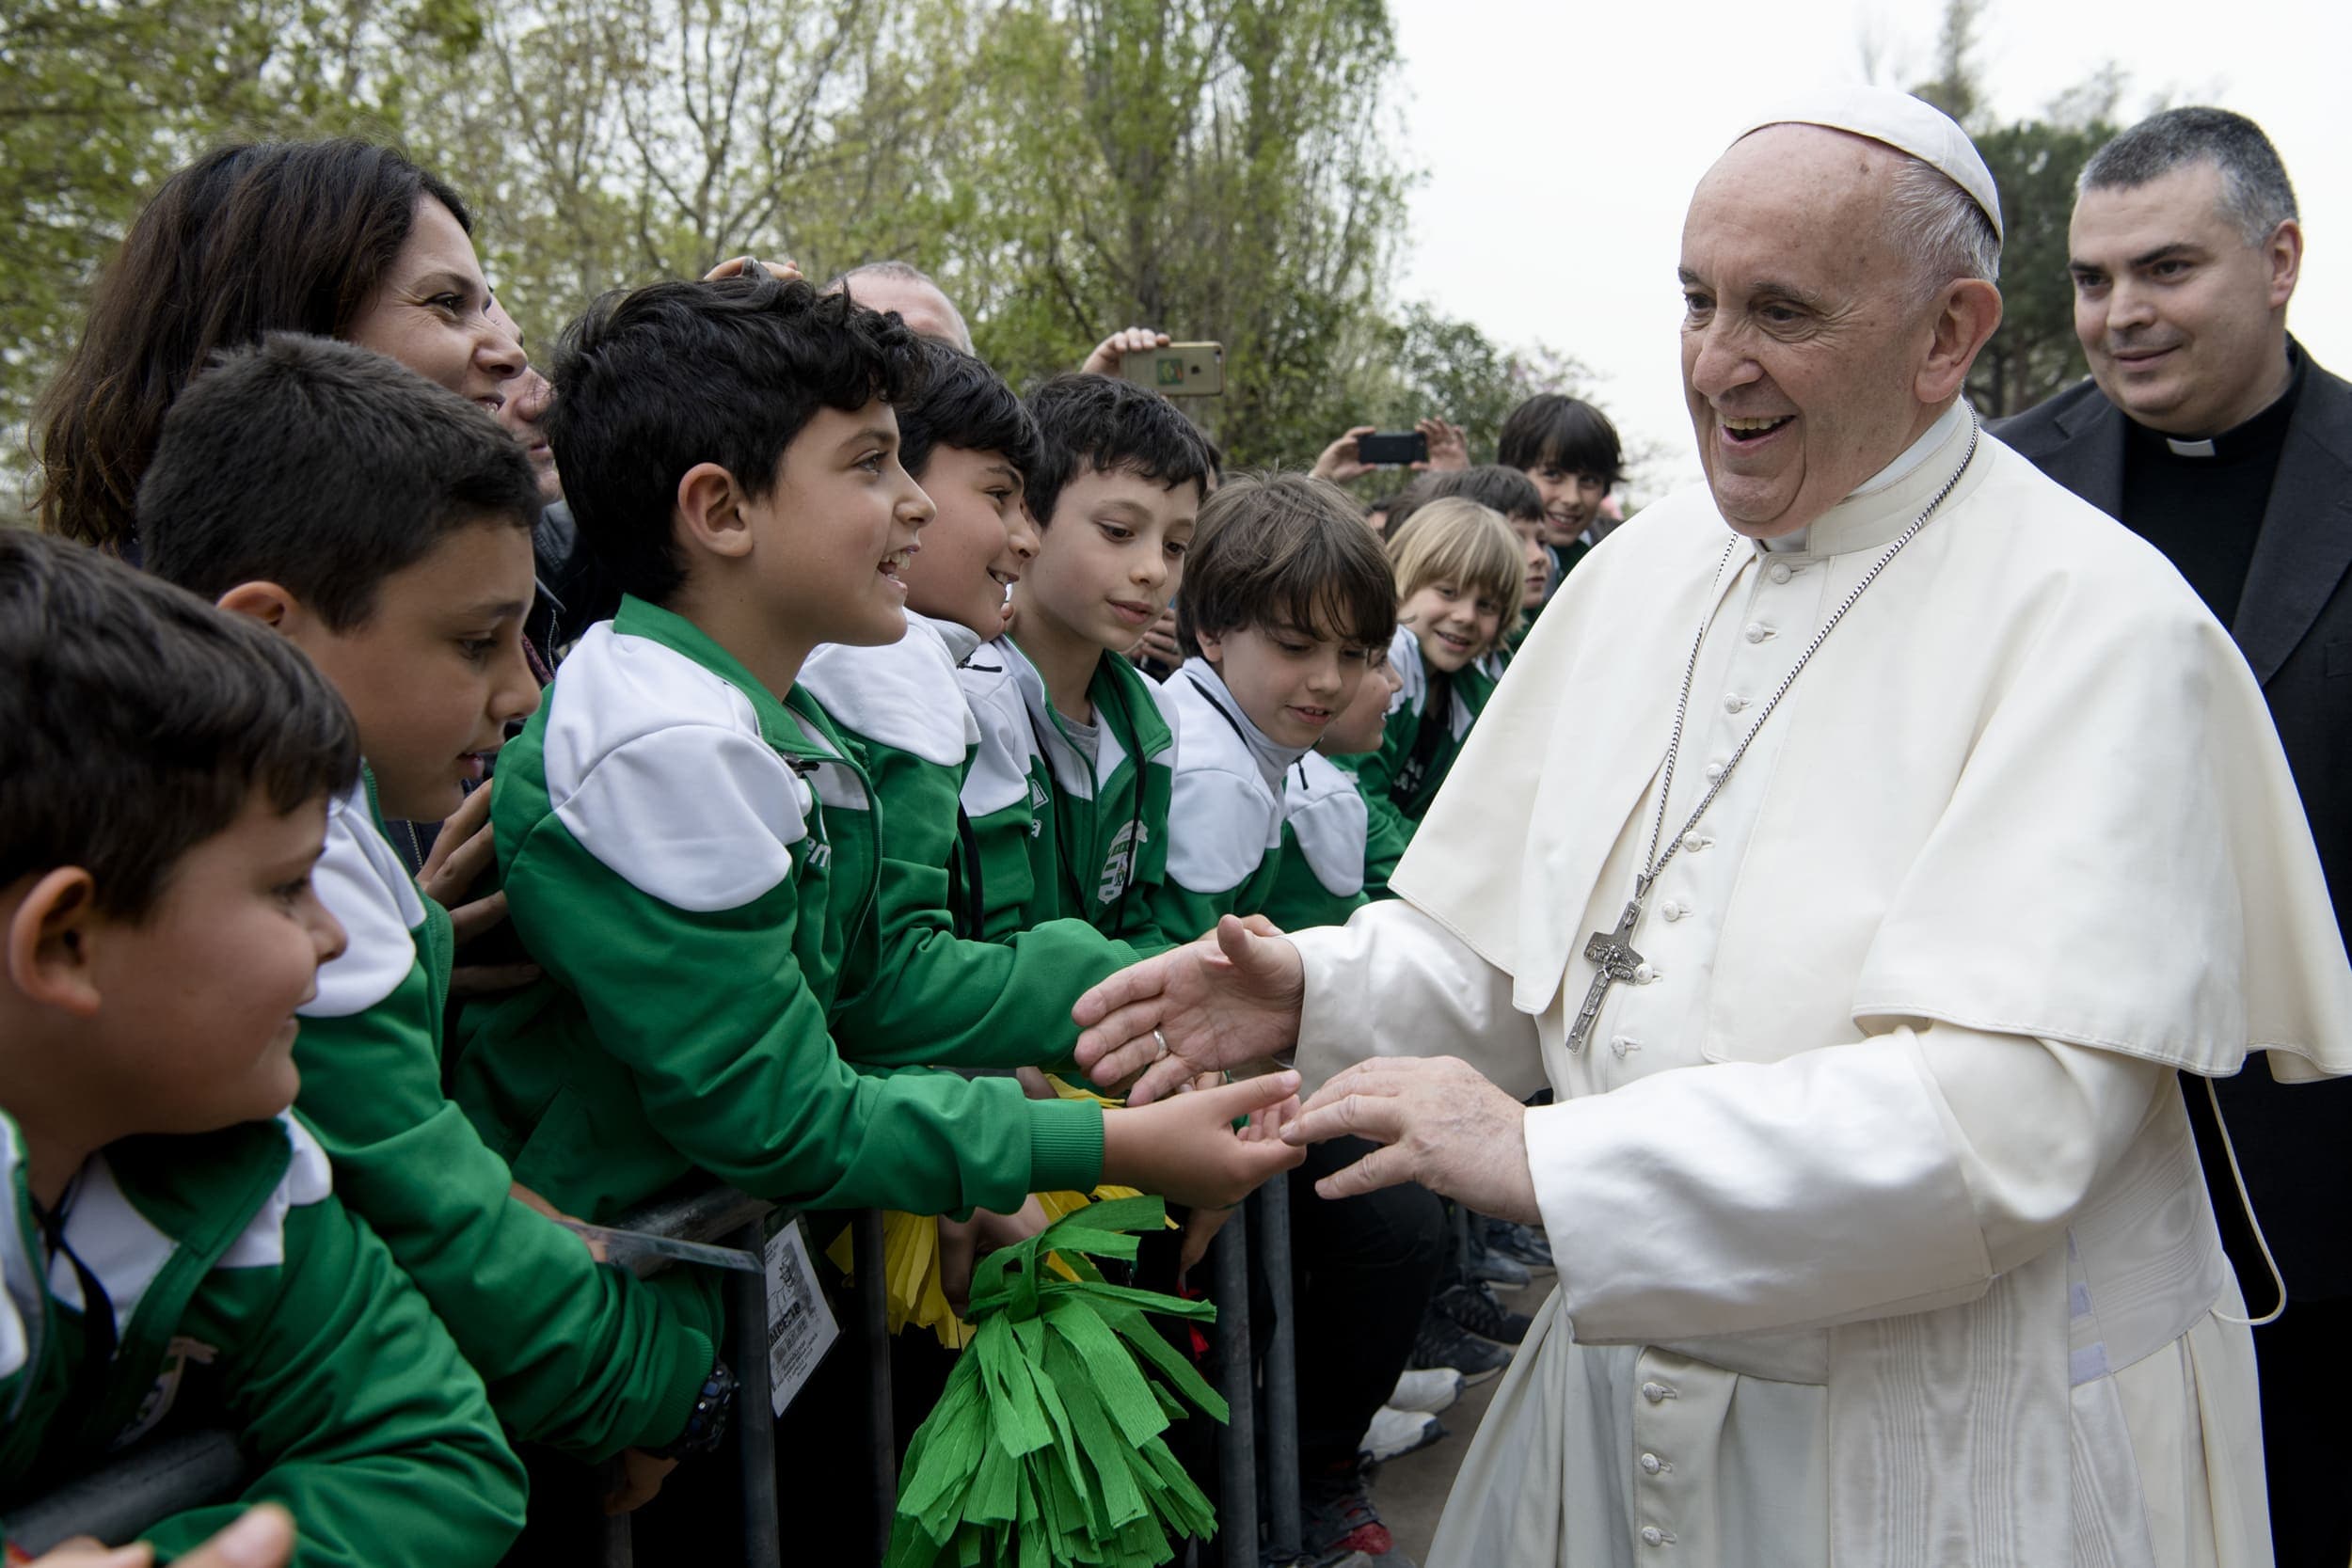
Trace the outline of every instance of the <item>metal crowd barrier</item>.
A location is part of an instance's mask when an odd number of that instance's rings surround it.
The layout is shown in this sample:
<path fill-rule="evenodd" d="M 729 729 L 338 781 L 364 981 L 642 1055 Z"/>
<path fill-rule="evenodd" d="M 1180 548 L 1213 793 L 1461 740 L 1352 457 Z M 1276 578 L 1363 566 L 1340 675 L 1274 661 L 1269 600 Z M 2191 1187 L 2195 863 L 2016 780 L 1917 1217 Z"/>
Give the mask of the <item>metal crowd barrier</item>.
<path fill-rule="evenodd" d="M 745 1568 L 782 1568 L 782 1538 L 768 1353 L 766 1275 L 730 1272 L 726 1278 L 729 1343 L 725 1358 L 739 1379 L 738 1405 L 732 1424 Z M 872 1561 L 879 1563 L 886 1550 L 898 1496 L 881 1212 L 864 1209 L 851 1216 L 853 1270 L 844 1338 L 852 1354 L 861 1354 L 866 1372 L 866 1434 L 871 1468 Z M 627 1228 L 684 1240 L 720 1243 L 763 1257 L 771 1224 L 788 1223 L 796 1212 L 722 1186 L 633 1212 L 616 1223 Z M 606 1519 L 601 1560 L 605 1568 L 633 1568 L 633 1529 L 630 1515 Z M 648 1275 L 668 1265 L 666 1259 L 643 1259 L 635 1272 Z"/>
<path fill-rule="evenodd" d="M 230 1432 L 202 1429 L 137 1447 L 107 1465 L 61 1484 L 56 1490 L 8 1511 L 7 1522 L 9 1542 L 38 1557 L 73 1535 L 90 1535 L 108 1542 L 127 1542 L 164 1518 L 233 1495 L 247 1479 L 247 1468 Z"/>
<path fill-rule="evenodd" d="M 1280 1179 L 1268 1182 L 1232 1216 L 1211 1249 L 1221 1388 L 1232 1413 L 1217 1442 L 1220 1475 L 1219 1540 L 1228 1568 L 1293 1563 L 1301 1554 L 1301 1515 L 1288 1188 Z M 230 1433 L 204 1429 L 151 1442 L 8 1513 L 10 1540 L 38 1555 L 74 1534 L 127 1542 L 164 1518 L 233 1496 L 250 1476 Z M 725 1356 L 740 1381 L 734 1432 L 745 1568 L 781 1568 L 783 1553 L 767 1351 L 765 1276 L 738 1273 L 727 1275 L 730 1343 Z M 854 1273 L 843 1337 L 866 1366 L 866 1434 L 871 1465 L 872 1561 L 879 1562 L 886 1550 L 898 1494 L 880 1211 L 866 1210 L 851 1217 Z M 788 1219 L 792 1212 L 729 1188 L 718 1187 L 628 1214 L 617 1222 L 628 1228 L 689 1241 L 719 1243 L 762 1255 L 771 1221 Z M 634 1568 L 634 1536 L 629 1515 L 604 1521 L 600 1560 L 605 1568 Z M 1260 1365 L 1253 1356 L 1249 1284 L 1253 1270 L 1263 1279 L 1273 1320 Z M 637 1272 L 656 1273 L 667 1260 L 645 1259 Z M 1259 1553 L 1263 1489 L 1263 1557 Z"/>
<path fill-rule="evenodd" d="M 1288 1180 L 1279 1177 L 1263 1184 L 1228 1221 L 1212 1245 L 1212 1298 L 1216 1305 L 1220 1392 L 1230 1404 L 1230 1418 L 1217 1441 L 1219 1475 L 1218 1538 L 1224 1568 L 1291 1564 L 1302 1557 L 1303 1538 Z M 1249 1288 L 1253 1272 L 1263 1280 L 1271 1319 L 1260 1365 L 1254 1357 Z"/>
<path fill-rule="evenodd" d="M 150 1442 L 8 1513 L 8 1534 L 15 1544 L 37 1555 L 72 1536 L 88 1534 L 109 1542 L 127 1542 L 165 1518 L 234 1496 L 250 1476 L 230 1432 L 201 1429 Z M 740 1380 L 734 1422 L 746 1568 L 781 1568 L 782 1545 L 767 1348 L 765 1276 L 733 1272 L 727 1275 L 729 1323 L 726 1359 Z M 880 1212 L 857 1211 L 851 1220 L 854 1268 L 843 1349 L 863 1355 L 867 1374 L 867 1440 L 871 1450 L 873 1555 L 878 1563 L 886 1550 L 897 1488 Z M 723 1243 L 762 1255 L 771 1217 L 789 1219 L 791 1212 L 730 1188 L 718 1187 L 625 1215 L 618 1226 L 679 1240 Z M 600 1561 L 608 1568 L 632 1568 L 633 1532 L 628 1515 L 604 1521 Z M 635 1272 L 656 1273 L 667 1260 L 645 1259 Z"/>

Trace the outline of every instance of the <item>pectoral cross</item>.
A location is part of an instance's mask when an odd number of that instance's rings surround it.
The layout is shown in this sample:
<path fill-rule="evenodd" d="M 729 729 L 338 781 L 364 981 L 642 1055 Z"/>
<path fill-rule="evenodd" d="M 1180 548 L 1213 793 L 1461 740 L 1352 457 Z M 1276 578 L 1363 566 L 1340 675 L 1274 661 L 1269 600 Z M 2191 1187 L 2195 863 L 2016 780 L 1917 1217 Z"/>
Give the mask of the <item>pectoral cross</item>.
<path fill-rule="evenodd" d="M 1575 1053 L 1583 1050 L 1610 986 L 1616 982 L 1634 982 L 1638 969 L 1645 961 L 1629 940 L 1643 911 L 1640 896 L 1629 902 L 1614 932 L 1593 932 L 1584 949 L 1584 957 L 1598 968 L 1567 1040 L 1568 1051 Z"/>

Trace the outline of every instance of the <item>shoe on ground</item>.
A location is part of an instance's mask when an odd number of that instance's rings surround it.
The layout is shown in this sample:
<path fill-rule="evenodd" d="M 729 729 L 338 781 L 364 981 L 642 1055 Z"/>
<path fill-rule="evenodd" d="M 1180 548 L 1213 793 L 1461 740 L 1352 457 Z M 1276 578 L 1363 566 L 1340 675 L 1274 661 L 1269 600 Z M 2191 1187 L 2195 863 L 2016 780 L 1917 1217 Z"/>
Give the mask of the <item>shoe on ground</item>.
<path fill-rule="evenodd" d="M 1419 1327 L 1408 1365 L 1416 1369 L 1442 1369 L 1455 1371 L 1467 1385 L 1475 1385 L 1496 1376 L 1510 1361 L 1510 1354 L 1495 1344 L 1469 1334 L 1432 1304 Z"/>
<path fill-rule="evenodd" d="M 1384 1405 L 1375 1412 L 1359 1444 L 1359 1454 L 1376 1465 L 1432 1445 L 1446 1434 L 1446 1431 L 1431 1413 L 1401 1410 Z"/>
<path fill-rule="evenodd" d="M 1553 1269 L 1554 1259 L 1547 1236 L 1536 1227 L 1506 1221 L 1488 1219 L 1484 1221 L 1484 1242 L 1488 1254 L 1506 1258 L 1530 1269 Z"/>
<path fill-rule="evenodd" d="M 1385 1403 L 1395 1410 L 1419 1412 L 1434 1416 L 1451 1407 L 1458 1399 L 1465 1386 L 1463 1375 L 1452 1368 L 1407 1369 L 1401 1376 L 1395 1389 Z"/>
<path fill-rule="evenodd" d="M 1502 1344 L 1517 1345 L 1522 1342 L 1533 1322 L 1527 1315 L 1505 1308 L 1487 1285 L 1471 1283 L 1453 1285 L 1438 1294 L 1436 1307 L 1469 1333 Z"/>
<path fill-rule="evenodd" d="M 1516 1289 L 1529 1284 L 1532 1280 L 1530 1270 L 1522 1263 L 1498 1251 L 1486 1250 L 1474 1253 L 1468 1267 L 1468 1275 L 1473 1281 L 1495 1284 Z"/>
<path fill-rule="evenodd" d="M 1370 1467 L 1360 1463 L 1335 1472 L 1304 1479 L 1301 1500 L 1305 1560 L 1315 1568 L 1339 1568 L 1357 1557 L 1381 1568 L 1416 1568 L 1410 1559 L 1396 1549 L 1392 1537 L 1369 1498 Z"/>

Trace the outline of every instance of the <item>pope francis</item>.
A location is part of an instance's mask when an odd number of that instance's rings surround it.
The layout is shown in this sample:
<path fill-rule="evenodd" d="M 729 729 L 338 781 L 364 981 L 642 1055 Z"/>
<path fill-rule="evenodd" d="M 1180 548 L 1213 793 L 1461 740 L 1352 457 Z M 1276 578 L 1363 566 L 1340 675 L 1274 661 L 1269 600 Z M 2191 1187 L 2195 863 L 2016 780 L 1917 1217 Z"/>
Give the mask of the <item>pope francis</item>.
<path fill-rule="evenodd" d="M 1681 236 L 1681 367 L 1707 483 L 1644 511 L 1579 566 L 1515 662 L 1383 902 L 1341 927 L 1280 935 L 1242 922 L 1115 976 L 1079 1004 L 1080 1058 L 1100 1079 L 1144 1073 L 1134 1099 L 1295 1046 L 1313 1093 L 1287 1138 L 1357 1133 L 1387 1146 L 1323 1183 L 1327 1196 L 1418 1180 L 1481 1211 L 1545 1225 L 1560 1275 L 1467 1459 L 1431 1557 L 1435 1565 L 2252 1564 L 2270 1561 L 2248 1311 L 2217 1229 L 2185 1120 L 2179 1075 L 2229 1075 L 2260 1051 L 2280 1078 L 2352 1071 L 2352 982 L 2303 816 L 2257 686 L 2227 635 L 2160 556 L 1980 431 L 1961 388 L 2000 316 L 1998 195 L 1960 127 L 1914 98 L 1863 88 L 1822 91 L 1757 120 L 1701 180 Z"/>

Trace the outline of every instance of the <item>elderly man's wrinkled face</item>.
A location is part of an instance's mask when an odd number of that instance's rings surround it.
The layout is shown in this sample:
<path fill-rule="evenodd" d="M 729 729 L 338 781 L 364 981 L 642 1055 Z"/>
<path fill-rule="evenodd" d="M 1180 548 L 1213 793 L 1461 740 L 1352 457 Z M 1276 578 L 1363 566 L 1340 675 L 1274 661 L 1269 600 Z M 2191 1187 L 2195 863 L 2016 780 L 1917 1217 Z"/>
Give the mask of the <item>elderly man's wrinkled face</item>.
<path fill-rule="evenodd" d="M 1686 218 L 1679 271 L 1685 301 L 1681 345 L 1686 396 L 1708 481 L 1724 518 L 1744 536 L 1772 537 L 1804 529 L 1890 462 L 1933 420 L 1914 388 L 1932 339 L 1930 311 L 1916 301 L 1905 258 L 1886 230 L 1885 210 L 1902 154 L 1858 137 L 1805 124 L 1767 127 L 1735 144 L 1700 182 Z"/>

